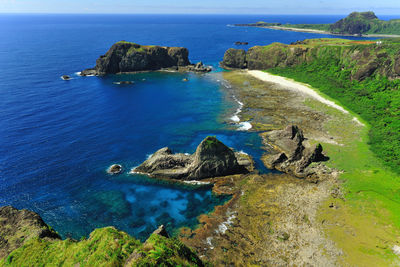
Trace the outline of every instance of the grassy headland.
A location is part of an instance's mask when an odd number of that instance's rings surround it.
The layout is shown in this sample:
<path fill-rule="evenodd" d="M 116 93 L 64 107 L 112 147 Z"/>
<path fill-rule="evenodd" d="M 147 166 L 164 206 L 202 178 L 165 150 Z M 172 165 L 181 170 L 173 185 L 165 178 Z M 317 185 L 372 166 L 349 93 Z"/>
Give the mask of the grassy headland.
<path fill-rule="evenodd" d="M 387 21 L 379 19 L 373 12 L 369 11 L 370 12 L 353 12 L 348 16 L 332 24 L 287 24 L 263 22 L 263 21 L 251 24 L 238 24 L 238 26 L 246 26 L 265 27 L 274 29 L 308 31 L 314 31 L 318 33 L 334 34 L 345 35 L 400 35 L 400 19 L 395 19 Z"/>
<path fill-rule="evenodd" d="M 351 79 L 351 71 L 343 69 L 345 59 L 340 60 L 330 54 L 335 48 L 325 49 L 326 56 L 297 66 L 274 68 L 267 71 L 271 73 L 291 78 L 297 81 L 308 84 L 330 97 L 360 116 L 367 126 L 360 128 L 345 120 L 340 123 L 330 123 L 325 125 L 325 129 L 331 134 L 338 134 L 342 136 L 343 147 L 325 143 L 324 147 L 331 159 L 331 167 L 344 171 L 340 177 L 344 182 L 345 199 L 329 199 L 328 201 L 341 208 L 321 211 L 320 216 L 330 237 L 345 251 L 346 262 L 352 265 L 371 266 L 380 266 L 385 265 L 385 260 L 393 259 L 392 246 L 397 243 L 400 226 L 400 166 L 400 79 L 391 79 L 379 74 L 372 75 L 361 81 Z M 386 48 L 378 48 L 380 53 L 385 53 L 384 61 L 398 54 L 398 40 L 392 40 Z M 313 108 L 322 110 L 321 106 L 314 103 L 309 103 Z M 343 116 L 338 111 L 334 116 L 338 117 Z"/>

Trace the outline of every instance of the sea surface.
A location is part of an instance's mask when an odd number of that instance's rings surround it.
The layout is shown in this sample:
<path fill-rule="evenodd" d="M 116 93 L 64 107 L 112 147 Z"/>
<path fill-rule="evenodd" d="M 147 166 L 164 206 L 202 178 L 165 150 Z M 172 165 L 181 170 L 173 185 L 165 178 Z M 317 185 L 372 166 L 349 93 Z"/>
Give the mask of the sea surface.
<path fill-rule="evenodd" d="M 233 47 L 235 41 L 248 41 L 250 46 L 267 45 L 273 42 L 289 43 L 308 38 L 334 37 L 326 35 L 229 26 L 235 23 L 255 22 L 260 20 L 285 23 L 331 23 L 344 16 L 276 16 L 254 15 L 248 16 L 214 15 L 40 15 L 2 14 L 0 20 L 0 205 L 11 205 L 36 211 L 64 237 L 81 238 L 98 227 L 113 225 L 143 240 L 160 224 L 165 224 L 171 232 L 182 226 L 196 227 L 198 215 L 212 211 L 214 207 L 227 201 L 230 197 L 213 195 L 209 187 L 184 186 L 162 182 L 139 175 L 127 175 L 130 168 L 137 166 L 158 149 L 167 145 L 175 152 L 193 153 L 200 141 L 208 135 L 215 135 L 227 145 L 254 156 L 259 172 L 268 172 L 259 160 L 263 152 L 261 141 L 257 133 L 249 131 L 249 124 L 234 123 L 234 116 L 240 105 L 230 93 L 229 86 L 222 78 L 218 64 L 226 49 Z M 215 68 L 211 74 L 175 73 L 159 72 L 103 77 L 79 77 L 76 73 L 95 64 L 96 59 L 107 51 L 112 44 L 121 40 L 131 41 L 141 44 L 154 44 L 166 46 L 183 46 L 189 49 L 191 62 L 201 61 Z M 126 173 L 118 176 L 107 175 L 106 170 L 113 163 L 123 164 Z M 134 85 L 119 85 L 114 83 L 123 80 L 134 80 Z M 65 82 L 59 77 L 66 73 L 74 78 Z M 187 77 L 190 82 L 182 82 Z"/>

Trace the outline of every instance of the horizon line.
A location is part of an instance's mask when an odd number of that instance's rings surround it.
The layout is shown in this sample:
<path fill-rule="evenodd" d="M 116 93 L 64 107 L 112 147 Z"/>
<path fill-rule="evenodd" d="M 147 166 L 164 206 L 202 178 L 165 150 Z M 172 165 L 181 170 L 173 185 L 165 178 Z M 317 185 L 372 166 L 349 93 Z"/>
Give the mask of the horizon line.
<path fill-rule="evenodd" d="M 227 13 L 94 13 L 96 12 L 91 13 L 87 13 L 79 12 L 75 13 L 67 12 L 50 12 L 52 13 L 46 12 L 1 12 L 0 10 L 0 15 L 5 15 L 9 14 L 10 15 L 232 15 L 243 16 L 256 15 L 254 16 L 261 15 L 288 15 L 292 16 L 323 15 L 332 15 L 330 16 L 339 15 L 347 15 L 350 13 L 344 13 L 340 14 L 340 13 L 335 14 L 323 13 L 305 13 L 301 14 L 285 13 L 258 13 L 260 14 L 254 13 L 247 14 Z M 400 15 L 396 14 L 383 14 L 381 15 L 396 16 L 400 16 Z M 356 12 L 366 12 L 364 11 L 353 11 Z M 373 12 L 376 14 L 378 13 Z"/>

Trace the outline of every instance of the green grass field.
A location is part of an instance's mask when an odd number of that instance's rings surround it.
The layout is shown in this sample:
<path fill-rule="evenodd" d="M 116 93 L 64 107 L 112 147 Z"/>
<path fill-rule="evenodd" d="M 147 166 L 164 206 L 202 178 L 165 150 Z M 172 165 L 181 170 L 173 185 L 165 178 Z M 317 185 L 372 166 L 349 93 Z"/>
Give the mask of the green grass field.
<path fill-rule="evenodd" d="M 400 229 L 400 175 L 394 171 L 398 168 L 391 168 L 392 164 L 386 162 L 371 149 L 371 132 L 377 131 L 376 126 L 365 120 L 355 113 L 345 114 L 335 109 L 325 106 L 314 100 L 309 100 L 305 103 L 314 109 L 322 111 L 332 116 L 332 120 L 323 127 L 330 135 L 339 137 L 340 145 L 330 144 L 323 144 L 324 150 L 330 158 L 327 164 L 331 167 L 343 172 L 339 176 L 343 184 L 342 188 L 344 195 L 344 199 L 331 197 L 324 205 L 328 206 L 333 202 L 338 209 L 321 209 L 319 218 L 327 234 L 344 251 L 343 264 L 353 266 L 386 266 L 400 263 L 399 258 L 392 251 L 393 245 L 399 245 Z M 275 69 L 269 72 L 291 78 L 297 81 L 310 84 L 323 96 L 334 101 L 339 104 L 348 103 L 341 97 L 328 89 L 338 84 L 330 84 L 333 80 L 321 78 L 320 74 L 314 74 L 319 77 L 318 83 L 314 81 L 315 76 L 311 75 L 307 72 L 295 67 L 291 69 Z M 355 115 L 366 125 L 362 126 L 353 121 Z M 359 104 L 355 100 L 354 105 Z M 393 148 L 399 150 L 398 146 Z M 330 94 L 335 96 L 333 99 Z"/>

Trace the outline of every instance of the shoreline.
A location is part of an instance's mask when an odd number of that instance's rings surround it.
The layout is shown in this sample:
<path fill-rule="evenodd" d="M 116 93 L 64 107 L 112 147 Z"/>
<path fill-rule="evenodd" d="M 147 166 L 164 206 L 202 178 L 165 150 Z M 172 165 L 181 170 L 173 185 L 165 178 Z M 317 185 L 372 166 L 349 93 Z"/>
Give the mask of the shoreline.
<path fill-rule="evenodd" d="M 265 82 L 268 82 L 280 85 L 286 89 L 298 92 L 306 95 L 326 105 L 336 109 L 340 111 L 345 114 L 349 114 L 349 112 L 341 106 L 332 101 L 325 98 L 307 84 L 300 83 L 282 76 L 274 75 L 267 72 L 256 70 L 247 70 L 247 73 L 253 77 L 254 77 Z M 366 126 L 358 118 L 354 116 L 353 119 L 355 122 L 361 126 Z"/>
<path fill-rule="evenodd" d="M 326 31 L 321 30 L 307 29 L 289 27 L 275 26 L 247 26 L 250 27 L 265 28 L 269 29 L 278 30 L 289 31 L 300 32 L 309 33 L 322 34 L 338 36 L 362 37 L 369 38 L 367 37 L 372 37 L 393 38 L 400 37 L 400 35 L 382 34 L 364 34 L 360 35 L 356 34 L 346 34 L 334 33 Z"/>

